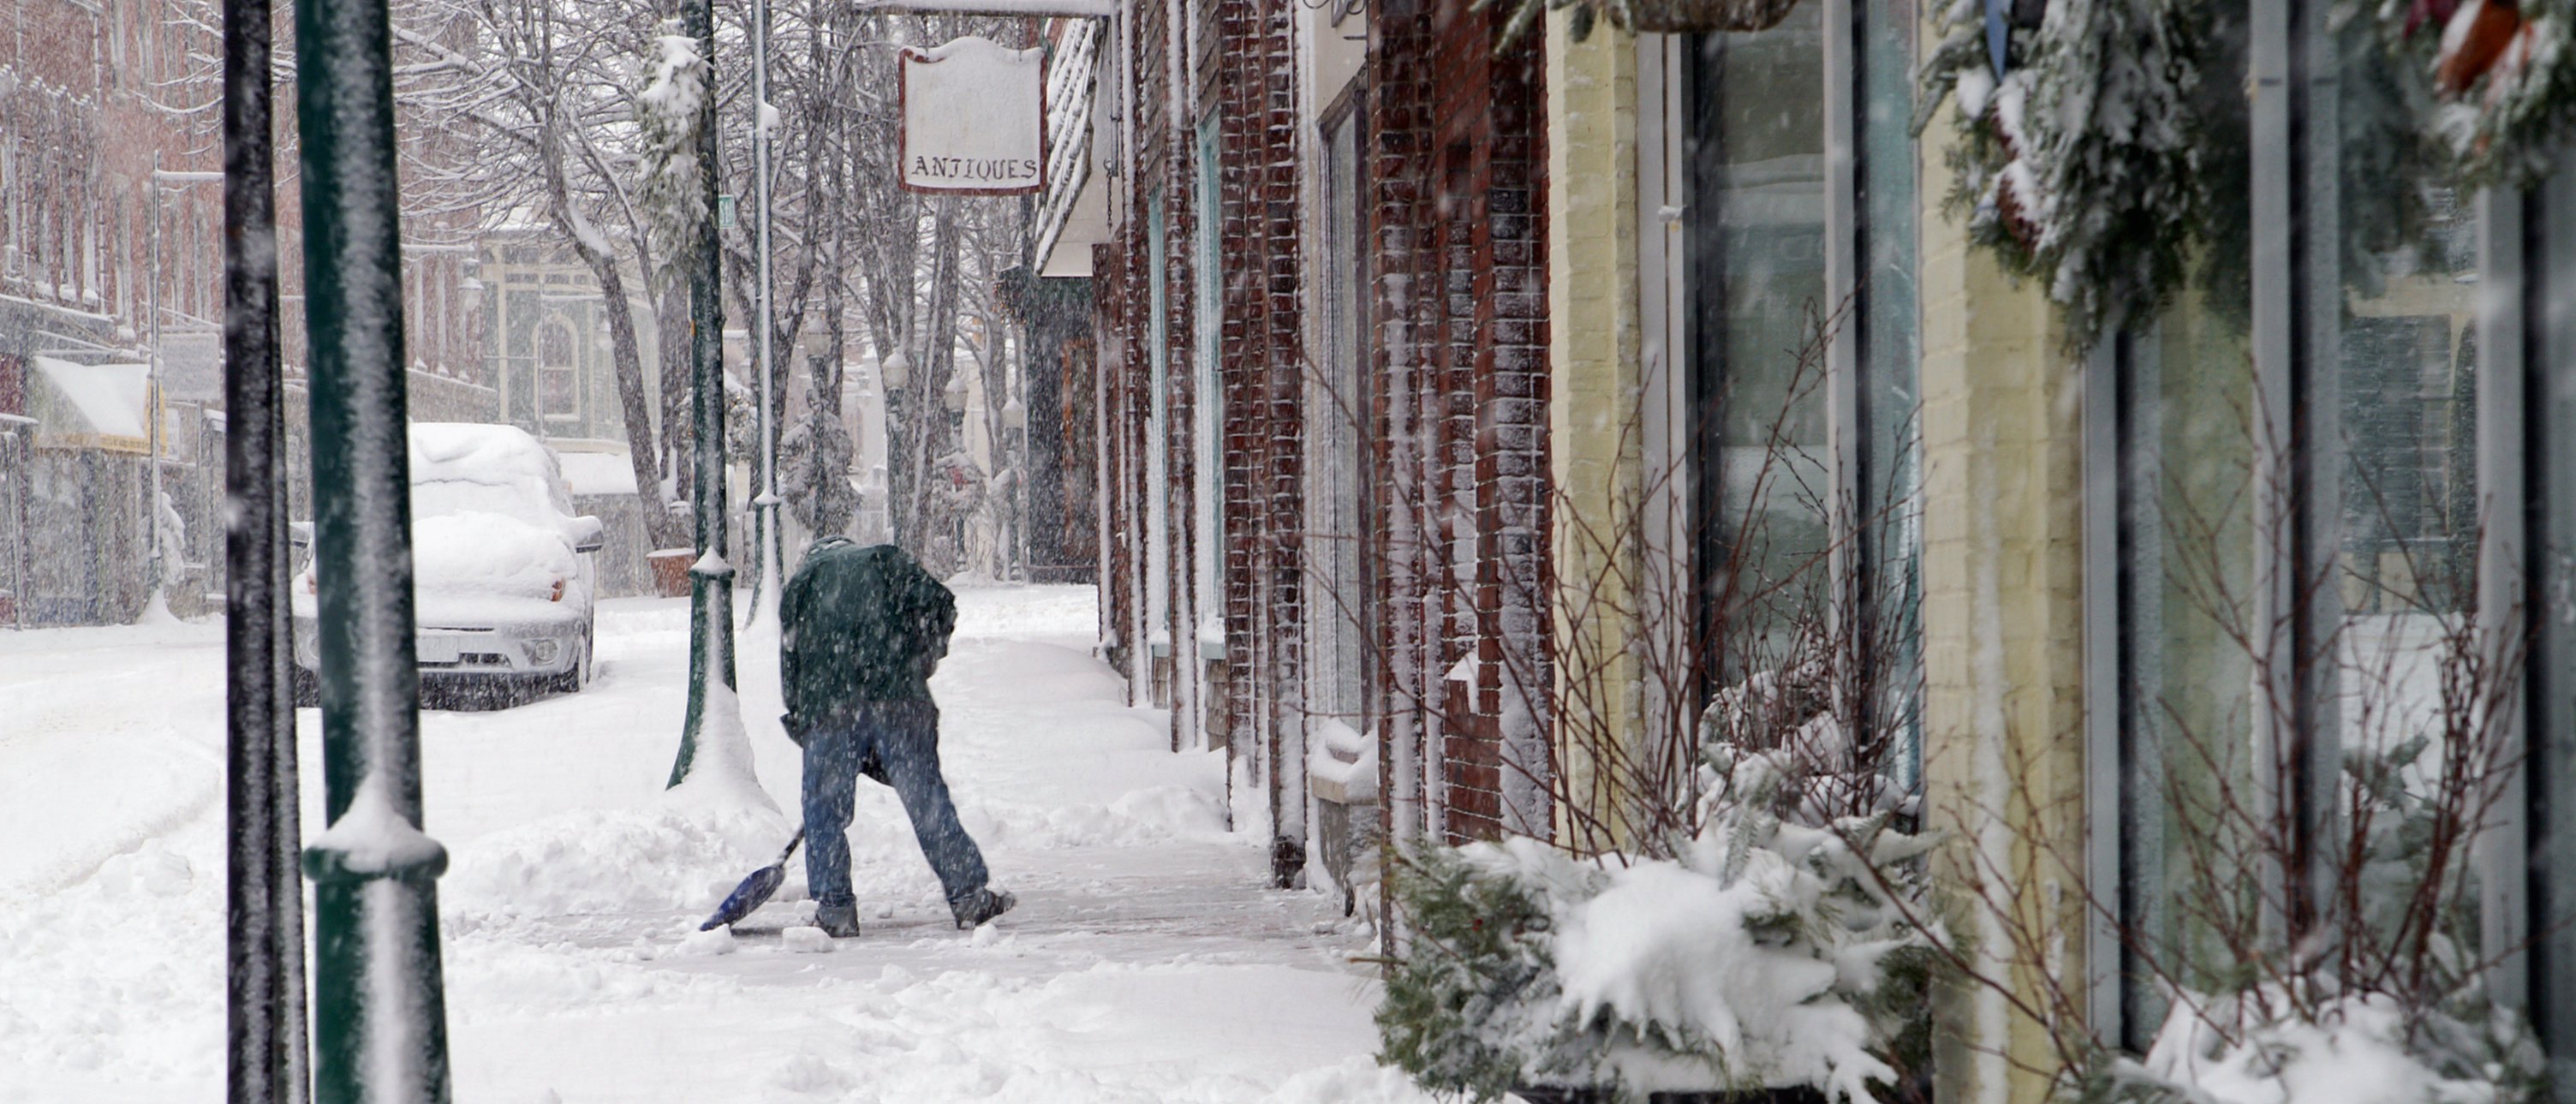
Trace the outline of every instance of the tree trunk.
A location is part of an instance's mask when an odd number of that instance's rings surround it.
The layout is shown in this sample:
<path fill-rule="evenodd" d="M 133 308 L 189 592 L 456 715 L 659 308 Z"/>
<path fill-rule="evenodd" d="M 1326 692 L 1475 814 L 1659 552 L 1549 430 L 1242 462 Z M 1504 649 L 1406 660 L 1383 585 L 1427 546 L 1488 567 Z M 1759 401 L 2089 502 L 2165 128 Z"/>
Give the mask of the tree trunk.
<path fill-rule="evenodd" d="M 575 250 L 590 267 L 602 290 L 611 335 L 612 357 L 632 469 L 648 539 L 655 549 L 675 547 L 687 541 L 686 531 L 663 498 L 661 470 L 649 407 L 645 393 L 634 319 L 614 257 L 582 246 Z"/>
<path fill-rule="evenodd" d="M 656 310 L 661 386 L 662 458 L 674 481 L 671 490 L 677 501 L 690 501 L 693 490 L 693 469 L 686 461 L 693 447 L 693 429 L 687 409 L 693 387 L 688 354 L 691 339 L 688 289 L 684 278 L 667 278 Z"/>
<path fill-rule="evenodd" d="M 654 447 L 653 426 L 645 400 L 634 321 L 616 259 L 573 205 L 561 160 L 561 145 L 549 124 L 542 155 L 554 222 L 593 274 L 601 290 L 612 346 L 612 365 L 618 389 L 637 497 L 649 543 L 656 549 L 676 546 L 686 537 L 662 499 L 660 459 Z"/>

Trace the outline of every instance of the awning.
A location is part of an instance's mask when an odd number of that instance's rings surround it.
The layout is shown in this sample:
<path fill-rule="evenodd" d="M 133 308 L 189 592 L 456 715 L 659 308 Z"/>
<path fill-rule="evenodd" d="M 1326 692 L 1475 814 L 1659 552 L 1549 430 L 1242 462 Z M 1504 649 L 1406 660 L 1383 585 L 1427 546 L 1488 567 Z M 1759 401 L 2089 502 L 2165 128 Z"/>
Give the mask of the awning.
<path fill-rule="evenodd" d="M 1085 172 L 1085 181 L 1056 233 L 1047 243 L 1041 259 L 1040 277 L 1088 277 L 1092 275 L 1092 245 L 1110 241 L 1110 231 L 1105 192 L 1100 175 Z"/>
<path fill-rule="evenodd" d="M 144 455 L 149 449 L 149 366 L 141 364 L 85 365 L 40 355 L 32 359 L 35 385 L 29 396 L 29 413 L 38 421 L 37 447 L 52 449 L 87 449 Z"/>
<path fill-rule="evenodd" d="M 637 494 L 637 488 L 631 460 L 626 453 L 564 451 L 558 454 L 560 469 L 571 495 L 577 497 Z"/>
<path fill-rule="evenodd" d="M 1108 240 L 1106 193 L 1093 166 L 1094 131 L 1105 124 L 1105 106 L 1098 97 L 1098 73 L 1101 57 L 1101 26 L 1095 20 L 1066 21 L 1050 64 L 1046 97 L 1049 159 L 1046 188 L 1038 206 L 1036 242 L 1040 276 L 1090 276 L 1091 244 Z"/>

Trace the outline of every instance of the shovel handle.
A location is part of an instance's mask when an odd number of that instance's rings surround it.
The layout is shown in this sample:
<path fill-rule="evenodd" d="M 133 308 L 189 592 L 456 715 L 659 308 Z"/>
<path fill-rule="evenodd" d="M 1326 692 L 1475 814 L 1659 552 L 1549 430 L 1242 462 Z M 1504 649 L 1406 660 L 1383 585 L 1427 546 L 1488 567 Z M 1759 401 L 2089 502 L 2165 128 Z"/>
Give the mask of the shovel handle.
<path fill-rule="evenodd" d="M 806 833 L 804 828 L 800 827 L 782 853 L 778 862 L 782 865 L 792 856 L 805 837 Z"/>

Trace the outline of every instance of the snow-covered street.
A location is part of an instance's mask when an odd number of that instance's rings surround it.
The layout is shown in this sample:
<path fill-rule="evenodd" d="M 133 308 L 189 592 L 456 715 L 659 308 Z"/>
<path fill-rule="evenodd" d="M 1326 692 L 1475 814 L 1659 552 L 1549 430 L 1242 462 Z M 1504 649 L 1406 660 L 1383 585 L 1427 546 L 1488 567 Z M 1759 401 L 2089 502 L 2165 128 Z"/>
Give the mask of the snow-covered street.
<path fill-rule="evenodd" d="M 1373 1064 L 1374 940 L 1322 894 L 1265 890 L 1264 833 L 1226 833 L 1222 756 L 1171 752 L 1160 714 L 1125 707 L 1119 678 L 1089 654 L 1096 619 L 1090 587 L 961 589 L 958 639 L 933 684 L 944 713 L 943 759 L 964 820 L 1019 909 L 975 933 L 955 931 L 891 791 L 864 783 L 851 837 L 863 935 L 811 949 L 780 937 L 808 914 L 800 855 L 782 892 L 729 939 L 690 939 L 696 923 L 741 876 L 772 859 L 792 831 L 799 755 L 780 729 L 774 634 L 745 633 L 739 679 L 759 777 L 778 810 L 713 808 L 664 798 L 685 695 L 687 609 L 681 600 L 615 600 L 601 606 L 598 681 L 586 692 L 493 712 L 424 714 L 426 827 L 454 860 L 439 885 L 455 1097 L 504 1104 L 683 1101 L 1356 1101 L 1420 1099 L 1399 1075 Z M 217 1101 L 223 1087 L 222 627 L 221 623 L 0 633 L 0 1102 Z M 319 718 L 304 710 L 305 832 L 319 830 Z"/>

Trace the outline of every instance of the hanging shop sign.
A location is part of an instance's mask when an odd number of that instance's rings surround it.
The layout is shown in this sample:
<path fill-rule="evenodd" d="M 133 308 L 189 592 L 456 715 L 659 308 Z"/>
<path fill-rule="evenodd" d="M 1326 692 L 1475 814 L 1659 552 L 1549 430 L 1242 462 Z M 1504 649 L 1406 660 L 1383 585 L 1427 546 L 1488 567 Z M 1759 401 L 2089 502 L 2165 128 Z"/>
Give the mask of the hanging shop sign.
<path fill-rule="evenodd" d="M 905 48 L 900 65 L 902 120 L 898 173 L 901 186 L 912 192 L 959 195 L 1015 195 L 1035 193 L 1042 189 L 1045 159 L 1043 49 L 1014 50 L 971 35 L 929 49 Z"/>

